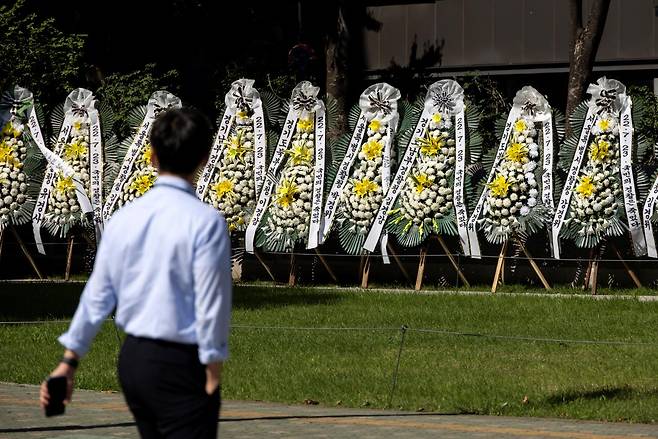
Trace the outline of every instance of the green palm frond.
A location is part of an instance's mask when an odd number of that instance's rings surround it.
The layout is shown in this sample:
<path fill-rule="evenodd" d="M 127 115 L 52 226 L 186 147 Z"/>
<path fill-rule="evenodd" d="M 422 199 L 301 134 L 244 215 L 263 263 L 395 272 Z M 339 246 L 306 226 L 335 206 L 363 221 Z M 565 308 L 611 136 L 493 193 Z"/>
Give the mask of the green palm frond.
<path fill-rule="evenodd" d="M 58 136 L 61 129 L 63 125 L 65 116 L 63 108 L 63 104 L 59 104 L 54 107 L 51 113 L 50 121 L 51 127 L 51 137 L 55 138 Z"/>
<path fill-rule="evenodd" d="M 128 124 L 133 131 L 137 130 L 142 123 L 147 114 L 147 108 L 146 104 L 141 106 L 138 106 L 132 109 L 129 113 L 126 120 Z"/>
<path fill-rule="evenodd" d="M 114 111 L 112 109 L 105 101 L 101 101 L 98 106 L 98 111 L 100 119 L 102 135 L 105 137 L 110 137 L 112 134 L 116 120 L 115 119 Z"/>
<path fill-rule="evenodd" d="M 274 94 L 268 91 L 264 91 L 260 93 L 264 113 L 266 120 L 270 127 L 279 129 L 282 124 L 282 112 L 281 110 L 282 106 L 281 100 Z M 283 115 L 283 121 L 285 121 L 285 115 Z"/>
<path fill-rule="evenodd" d="M 327 93 L 325 106 L 326 104 L 327 126 L 327 132 L 333 132 L 333 129 L 337 122 L 340 116 L 341 112 L 338 102 L 333 95 Z"/>
<path fill-rule="evenodd" d="M 347 121 L 348 119 L 348 127 L 350 132 L 353 132 L 358 122 L 359 117 L 361 113 L 361 110 L 359 106 L 355 104 L 351 107 L 349 111 Z"/>

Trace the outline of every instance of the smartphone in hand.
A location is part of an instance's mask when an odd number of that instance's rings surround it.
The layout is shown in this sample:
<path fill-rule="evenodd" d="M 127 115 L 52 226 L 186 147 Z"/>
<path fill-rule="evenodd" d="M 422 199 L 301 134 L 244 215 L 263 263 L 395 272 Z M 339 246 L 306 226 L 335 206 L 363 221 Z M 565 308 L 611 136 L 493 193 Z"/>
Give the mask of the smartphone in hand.
<path fill-rule="evenodd" d="M 47 385 L 49 396 L 49 400 L 48 404 L 45 408 L 45 415 L 48 417 L 64 414 L 65 410 L 65 407 L 63 402 L 66 397 L 67 389 L 67 376 L 52 376 L 47 379 Z"/>

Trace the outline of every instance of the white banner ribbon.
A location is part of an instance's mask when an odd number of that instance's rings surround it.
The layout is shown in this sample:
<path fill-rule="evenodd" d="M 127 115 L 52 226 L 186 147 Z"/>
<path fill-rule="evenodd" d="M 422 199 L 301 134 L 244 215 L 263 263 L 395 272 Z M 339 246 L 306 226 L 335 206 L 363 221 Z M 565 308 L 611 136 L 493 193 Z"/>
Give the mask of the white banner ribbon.
<path fill-rule="evenodd" d="M 324 104 L 320 109 L 315 112 L 315 163 L 313 187 L 312 204 L 307 249 L 314 249 L 319 245 L 321 226 L 322 228 L 322 213 L 324 186 L 325 156 L 326 114 Z"/>
<path fill-rule="evenodd" d="M 254 241 L 256 232 L 265 213 L 277 181 L 277 172 L 285 157 L 285 151 L 289 144 L 295 131 L 295 126 L 300 114 L 296 112 L 291 108 L 284 123 L 283 129 L 272 159 L 268 167 L 268 171 L 251 219 L 245 234 L 245 248 L 247 252 L 254 253 Z"/>
<path fill-rule="evenodd" d="M 35 135 L 34 131 L 38 125 L 35 109 L 31 107 L 28 125 L 37 145 L 47 161 L 48 165 L 32 216 L 33 230 L 36 245 L 39 253 L 45 254 L 41 233 L 41 228 L 47 209 L 52 188 L 58 173 L 67 178 L 71 177 L 75 188 L 76 197 L 83 215 L 94 211 L 92 204 L 82 183 L 75 173 L 74 169 L 60 156 L 70 135 L 72 127 L 72 121 L 75 114 L 83 112 L 87 115 L 93 110 L 96 114 L 96 127 L 98 134 L 94 139 L 100 143 L 100 125 L 95 108 L 95 99 L 91 91 L 84 89 L 76 89 L 67 96 L 64 106 L 65 118 L 58 137 L 56 151 L 50 151 L 46 146 L 42 135 Z"/>
<path fill-rule="evenodd" d="M 560 248 L 559 235 L 569 208 L 571 197 L 578 178 L 578 174 L 584 157 L 588 147 L 588 142 L 592 128 L 597 120 L 596 107 L 589 106 L 587 113 L 572 163 L 566 179 L 563 191 L 559 202 L 556 209 L 552 225 L 552 245 L 553 255 L 555 259 L 560 259 Z"/>
<path fill-rule="evenodd" d="M 103 210 L 103 218 L 104 222 L 108 221 L 115 209 L 118 202 L 123 194 L 123 188 L 132 174 L 134 164 L 138 156 L 143 153 L 143 147 L 148 141 L 151 129 L 154 121 L 161 112 L 171 108 L 181 108 L 182 104 L 180 99 L 167 91 L 156 91 L 151 96 L 147 104 L 147 113 L 135 135 L 131 144 L 122 162 L 121 167 L 106 201 Z"/>
<path fill-rule="evenodd" d="M 461 245 L 465 255 L 470 256 L 470 247 L 467 224 L 468 218 L 468 214 L 465 202 L 464 189 L 465 174 L 466 154 L 466 124 L 463 104 L 461 110 L 456 113 L 455 118 L 455 128 L 456 152 L 455 168 L 453 185 L 455 216 Z"/>
<path fill-rule="evenodd" d="M 212 177 L 216 169 L 217 164 L 221 157 L 225 148 L 225 143 L 229 132 L 234 121 L 234 116 L 227 109 L 224 113 L 210 152 L 208 160 L 204 168 L 201 176 L 197 184 L 196 191 L 198 198 L 202 200 L 205 196 Z"/>
<path fill-rule="evenodd" d="M 468 239 L 470 246 L 470 256 L 480 260 L 481 254 L 477 232 L 477 222 L 482 211 L 489 192 L 488 185 L 492 180 L 497 168 L 504 156 L 510 136 L 511 136 L 513 125 L 522 112 L 522 108 L 518 105 L 514 105 L 509 113 L 505 126 L 493 164 L 478 202 L 468 222 Z"/>
<path fill-rule="evenodd" d="M 653 226 L 652 219 L 656 202 L 658 199 L 658 178 L 656 178 L 646 199 L 643 210 L 643 224 L 647 248 L 647 253 L 649 257 L 658 258 L 658 252 L 655 239 L 653 232 Z"/>
<path fill-rule="evenodd" d="M 647 248 L 640 213 L 638 207 L 632 164 L 632 142 L 634 129 L 631 114 L 632 102 L 630 97 L 626 97 L 626 102 L 621 112 L 619 132 L 620 136 L 620 168 L 624 200 L 629 229 L 630 231 L 634 254 L 637 256 L 641 256 L 647 253 Z"/>
<path fill-rule="evenodd" d="M 388 189 L 383 198 L 370 230 L 364 244 L 364 249 L 373 252 L 381 236 L 389 214 L 389 212 L 404 186 L 418 155 L 420 148 L 415 139 L 423 136 L 432 114 L 433 108 L 426 106 L 423 111 L 412 135 L 410 143 L 407 147 L 394 177 Z"/>
<path fill-rule="evenodd" d="M 391 147 L 399 117 L 397 109 L 397 102 L 401 95 L 399 90 L 385 83 L 379 83 L 366 88 L 359 98 L 360 114 L 344 157 L 340 165 L 326 201 L 324 212 L 324 223 L 322 233 L 322 243 L 328 238 L 340 201 L 340 197 L 351 175 L 350 171 L 362 146 L 362 142 L 367 131 L 367 123 L 376 118 L 388 126 L 387 133 L 388 137 L 385 144 L 381 171 L 383 192 L 385 192 L 390 179 L 390 165 Z M 389 263 L 386 250 L 387 238 L 382 243 L 382 253 L 385 263 Z M 388 162 L 384 167 L 384 160 Z"/>

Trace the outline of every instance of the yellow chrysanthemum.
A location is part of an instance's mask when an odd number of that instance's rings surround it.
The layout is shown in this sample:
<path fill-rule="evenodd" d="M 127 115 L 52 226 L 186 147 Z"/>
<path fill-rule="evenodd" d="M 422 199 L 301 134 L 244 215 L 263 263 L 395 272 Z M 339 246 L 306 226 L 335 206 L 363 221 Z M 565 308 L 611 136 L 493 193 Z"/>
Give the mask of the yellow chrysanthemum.
<path fill-rule="evenodd" d="M 597 123 L 598 128 L 602 131 L 605 132 L 609 131 L 611 123 L 610 120 L 606 119 L 600 119 Z"/>
<path fill-rule="evenodd" d="M 75 190 L 75 185 L 72 176 L 65 177 L 61 174 L 57 182 L 55 187 L 57 192 L 61 194 L 65 194 L 70 191 Z"/>
<path fill-rule="evenodd" d="M 74 122 L 73 123 L 73 129 L 77 131 L 79 131 L 81 130 L 83 126 L 83 122 L 79 120 L 78 120 Z"/>
<path fill-rule="evenodd" d="M 4 142 L 0 142 L 0 164 L 5 164 L 9 166 L 18 166 L 21 162 L 15 157 L 13 155 L 15 148 Z"/>
<path fill-rule="evenodd" d="M 145 149 L 142 155 L 141 160 L 143 163 L 150 164 L 152 159 L 153 150 L 151 145 L 147 144 Z"/>
<path fill-rule="evenodd" d="M 12 137 L 17 138 L 22 134 L 19 130 L 15 129 L 11 121 L 6 123 L 2 130 L 2 135 L 4 136 L 8 136 Z"/>
<path fill-rule="evenodd" d="M 611 143 L 605 140 L 601 139 L 597 142 L 593 142 L 590 146 L 590 156 L 592 160 L 598 161 L 602 161 L 608 157 L 610 152 Z"/>
<path fill-rule="evenodd" d="M 383 148 L 383 144 L 379 141 L 374 139 L 371 139 L 362 146 L 362 150 L 367 160 L 372 160 L 382 155 Z"/>
<path fill-rule="evenodd" d="M 499 197 L 503 197 L 507 196 L 509 190 L 510 184 L 503 175 L 498 175 L 488 186 L 492 195 Z"/>
<path fill-rule="evenodd" d="M 576 192 L 581 195 L 585 197 L 589 197 L 593 195 L 596 189 L 594 185 L 590 176 L 582 176 L 579 183 L 576 187 Z"/>
<path fill-rule="evenodd" d="M 354 180 L 353 184 L 354 186 L 354 191 L 358 196 L 362 198 L 366 196 L 371 193 L 374 193 L 379 187 L 377 183 L 367 178 L 363 178 L 362 180 Z"/>
<path fill-rule="evenodd" d="M 416 192 L 419 193 L 428 188 L 433 184 L 434 180 L 434 176 L 430 176 L 424 173 L 420 173 L 416 175 L 412 175 L 412 178 Z"/>
<path fill-rule="evenodd" d="M 236 113 L 237 118 L 242 121 L 248 118 L 249 116 L 248 112 L 243 110 L 241 110 Z"/>
<path fill-rule="evenodd" d="M 514 131 L 518 133 L 525 131 L 527 129 L 527 125 L 525 121 L 522 119 L 518 119 L 514 124 Z"/>
<path fill-rule="evenodd" d="M 420 146 L 420 150 L 422 154 L 428 156 L 432 156 L 437 155 L 440 150 L 445 146 L 445 142 L 443 137 L 432 137 L 429 133 L 424 137 L 417 139 L 417 142 Z"/>
<path fill-rule="evenodd" d="M 312 118 L 308 117 L 306 118 L 300 118 L 297 123 L 297 130 L 301 132 L 305 132 L 309 133 L 313 131 L 314 125 L 314 121 Z"/>
<path fill-rule="evenodd" d="M 294 146 L 290 149 L 285 152 L 292 157 L 291 158 L 293 165 L 310 164 L 312 159 L 313 152 L 311 148 L 307 147 L 302 143 Z"/>
<path fill-rule="evenodd" d="M 135 191 L 142 195 L 149 190 L 152 186 L 155 180 L 155 176 L 150 174 L 146 174 L 138 177 L 132 182 L 130 186 L 130 190 Z"/>
<path fill-rule="evenodd" d="M 231 136 L 229 140 L 225 142 L 227 149 L 227 155 L 230 159 L 235 160 L 236 158 L 243 162 L 244 158 L 244 155 L 252 149 L 244 146 L 243 136 L 241 131 L 236 135 Z"/>
<path fill-rule="evenodd" d="M 65 145 L 64 151 L 64 155 L 67 160 L 74 160 L 79 159 L 85 155 L 88 151 L 87 147 L 82 144 L 83 143 L 76 142 L 69 144 Z"/>
<path fill-rule="evenodd" d="M 282 207 L 286 208 L 290 206 L 294 201 L 294 196 L 298 193 L 298 189 L 295 183 L 288 179 L 284 179 L 281 184 L 277 189 L 277 197 L 276 202 Z"/>
<path fill-rule="evenodd" d="M 215 193 L 218 198 L 221 199 L 225 197 L 232 197 L 234 194 L 234 181 L 224 178 L 220 178 L 217 183 L 212 186 L 211 188 Z"/>
<path fill-rule="evenodd" d="M 375 132 L 379 132 L 379 131 L 381 128 L 382 124 L 380 120 L 376 119 L 372 119 L 368 126 L 369 129 Z"/>
<path fill-rule="evenodd" d="M 432 122 L 436 123 L 434 124 L 438 124 L 442 121 L 442 117 L 440 113 L 434 113 L 432 116 Z"/>
<path fill-rule="evenodd" d="M 507 148 L 506 153 L 506 158 L 511 161 L 518 163 L 522 162 L 523 158 L 527 158 L 528 153 L 528 149 L 526 145 L 518 142 L 514 142 Z"/>

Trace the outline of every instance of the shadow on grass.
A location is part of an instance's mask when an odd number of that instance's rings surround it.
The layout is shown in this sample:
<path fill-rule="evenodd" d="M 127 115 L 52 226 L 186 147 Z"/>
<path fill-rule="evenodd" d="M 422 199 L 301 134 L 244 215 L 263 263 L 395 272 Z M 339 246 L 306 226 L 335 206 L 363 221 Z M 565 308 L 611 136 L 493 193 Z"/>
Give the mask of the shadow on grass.
<path fill-rule="evenodd" d="M 585 391 L 572 390 L 558 393 L 550 396 L 545 399 L 546 403 L 554 406 L 566 404 L 576 401 L 583 400 L 630 400 L 648 398 L 654 398 L 658 397 L 658 388 L 646 390 L 640 390 L 627 386 L 607 388 L 606 387 Z"/>
<path fill-rule="evenodd" d="M 239 418 L 219 418 L 217 423 L 236 422 L 265 421 L 270 420 L 276 421 L 281 420 L 316 419 L 338 419 L 379 418 L 404 417 L 443 416 L 457 416 L 457 413 L 424 412 L 426 413 L 370 413 L 366 414 L 312 415 L 286 415 L 262 416 Z M 111 423 L 91 425 L 64 425 L 52 426 L 30 427 L 8 428 L 0 428 L 0 433 L 20 433 L 37 432 L 60 431 L 93 430 L 93 429 L 110 428 L 131 427 L 136 426 L 136 422 L 121 422 L 117 423 Z"/>
<path fill-rule="evenodd" d="M 296 289 L 288 289 L 273 287 L 245 286 L 235 285 L 233 292 L 233 304 L 234 308 L 250 310 L 262 308 L 282 307 L 300 305 L 332 305 L 344 299 L 344 295 L 332 292 L 302 288 Z"/>

